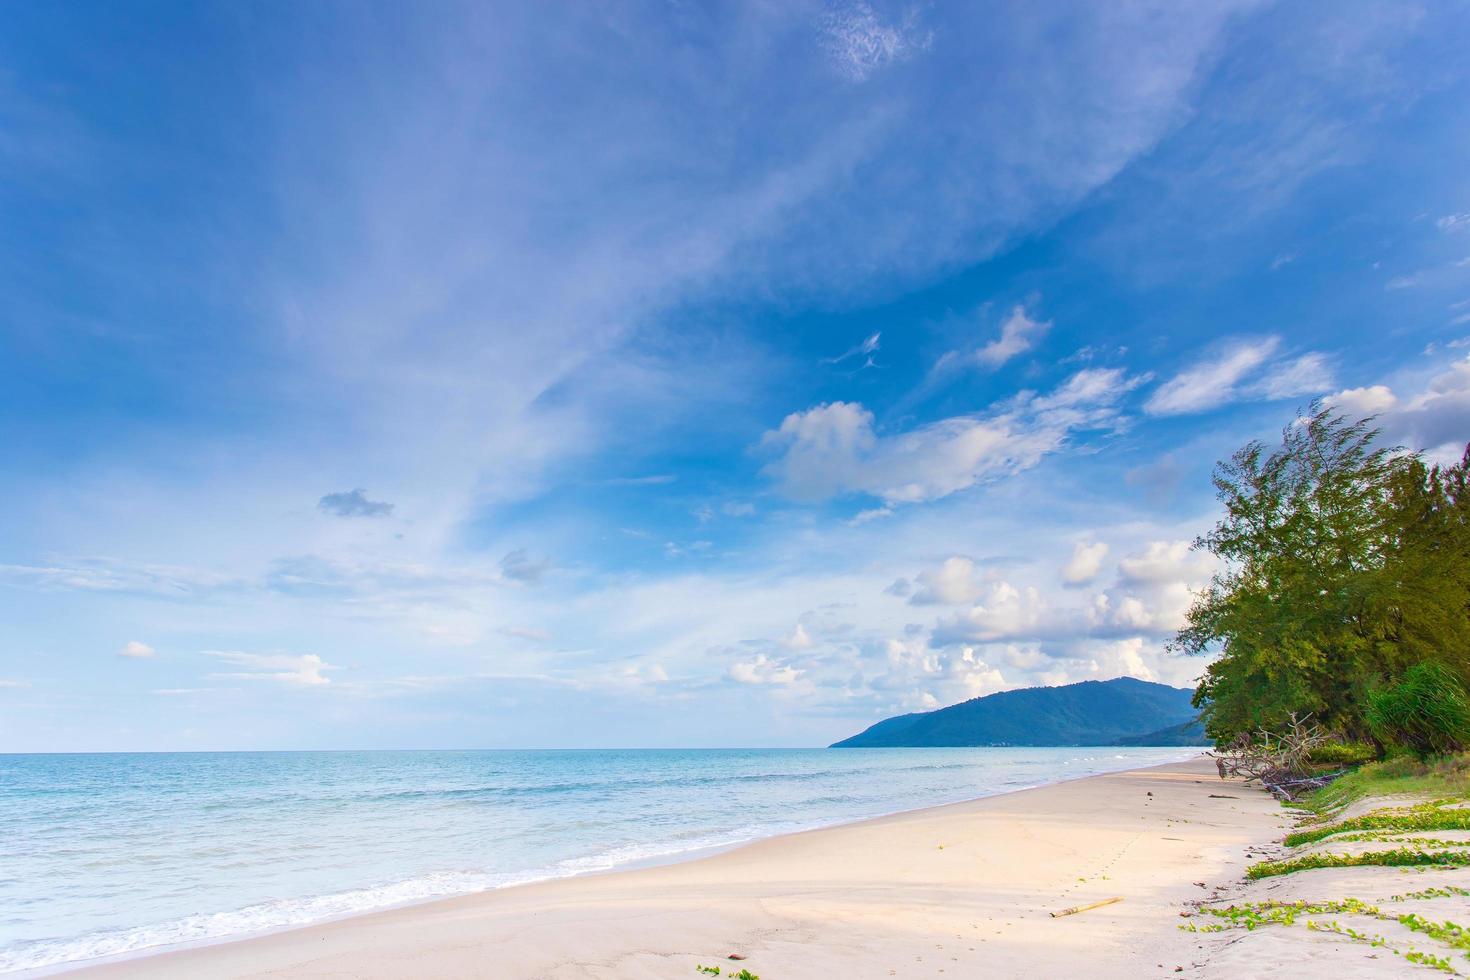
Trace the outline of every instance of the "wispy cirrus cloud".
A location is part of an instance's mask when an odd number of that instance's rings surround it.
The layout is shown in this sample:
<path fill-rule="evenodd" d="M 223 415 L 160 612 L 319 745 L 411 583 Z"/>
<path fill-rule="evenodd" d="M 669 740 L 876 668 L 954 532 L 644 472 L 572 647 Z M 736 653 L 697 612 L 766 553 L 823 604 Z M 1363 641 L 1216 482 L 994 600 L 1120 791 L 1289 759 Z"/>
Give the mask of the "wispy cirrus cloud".
<path fill-rule="evenodd" d="M 1282 342 L 1279 337 L 1269 336 L 1257 339 L 1237 340 L 1224 344 L 1159 386 L 1145 403 L 1145 411 L 1152 415 L 1163 416 L 1201 413 L 1241 400 L 1276 400 L 1328 391 L 1333 384 L 1332 373 L 1324 354 L 1309 352 L 1293 357 L 1277 357 Z"/>
<path fill-rule="evenodd" d="M 330 681 L 324 672 L 340 669 L 317 655 L 262 654 L 236 651 L 206 651 L 207 655 L 226 665 L 244 669 L 234 672 L 220 672 L 213 675 L 220 678 L 275 682 L 290 686 L 313 687 L 328 685 Z"/>
<path fill-rule="evenodd" d="M 821 18 L 821 33 L 824 47 L 838 71 L 855 82 L 862 82 L 877 70 L 910 57 L 928 47 L 932 39 L 932 33 L 919 26 L 919 8 L 910 8 L 897 23 L 886 23 L 865 0 L 839 0 L 830 6 Z"/>

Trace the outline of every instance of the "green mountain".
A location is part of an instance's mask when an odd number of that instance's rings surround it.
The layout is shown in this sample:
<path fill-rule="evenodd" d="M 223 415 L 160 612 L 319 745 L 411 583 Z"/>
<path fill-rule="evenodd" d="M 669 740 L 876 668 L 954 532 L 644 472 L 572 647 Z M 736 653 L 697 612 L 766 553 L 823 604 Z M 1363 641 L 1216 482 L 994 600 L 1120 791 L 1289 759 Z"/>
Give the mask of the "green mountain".
<path fill-rule="evenodd" d="M 1203 724 L 1198 719 L 1138 736 L 1122 737 L 1112 744 L 1122 746 L 1203 746 L 1213 744 L 1205 733 Z"/>
<path fill-rule="evenodd" d="M 1087 681 L 1064 686 L 1031 688 L 997 693 L 929 712 L 903 715 L 881 721 L 857 735 L 835 743 L 832 747 L 913 747 L 1127 745 L 1201 745 L 1207 743 L 1196 721 L 1198 711 L 1190 705 L 1191 691 L 1125 677 L 1105 681 Z"/>

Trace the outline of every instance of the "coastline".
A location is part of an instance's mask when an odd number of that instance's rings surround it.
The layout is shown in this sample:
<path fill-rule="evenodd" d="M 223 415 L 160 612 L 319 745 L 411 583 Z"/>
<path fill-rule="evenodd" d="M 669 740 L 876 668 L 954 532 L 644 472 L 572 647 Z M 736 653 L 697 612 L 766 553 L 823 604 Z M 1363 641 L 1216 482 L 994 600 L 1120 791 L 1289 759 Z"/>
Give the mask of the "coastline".
<path fill-rule="evenodd" d="M 1198 759 L 1080 779 L 751 841 L 711 854 L 440 899 L 249 937 L 52 971 L 56 975 L 96 977 L 307 976 L 688 977 L 697 964 L 733 965 L 725 956 L 739 951 L 742 965 L 770 980 L 840 971 L 844 977 L 941 976 L 949 969 L 1135 976 L 1141 967 L 1175 975 L 1197 943 L 1177 929 L 1179 906 L 1201 894 L 1195 882 L 1235 875 L 1247 851 L 1278 835 L 1288 818 L 1265 794 L 1235 789 L 1226 794 L 1209 761 Z M 1118 895 L 1125 901 L 1081 915 L 1053 920 L 1047 912 Z M 1136 950 L 1147 947 L 1154 962 L 1142 963 Z"/>

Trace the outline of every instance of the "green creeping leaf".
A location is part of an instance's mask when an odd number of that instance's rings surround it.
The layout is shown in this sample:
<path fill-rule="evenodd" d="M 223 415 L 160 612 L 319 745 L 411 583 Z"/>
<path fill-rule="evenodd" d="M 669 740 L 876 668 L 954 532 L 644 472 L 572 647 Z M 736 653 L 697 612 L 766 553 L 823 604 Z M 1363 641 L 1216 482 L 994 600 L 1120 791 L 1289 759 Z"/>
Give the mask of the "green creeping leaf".
<path fill-rule="evenodd" d="M 1445 886 L 1443 887 L 1433 887 L 1423 890 L 1390 896 L 1388 901 L 1398 902 L 1422 900 L 1430 900 L 1438 898 L 1457 897 L 1470 897 L 1470 890 L 1454 886 Z"/>
<path fill-rule="evenodd" d="M 1392 831 L 1404 833 L 1437 830 L 1470 830 L 1470 808 L 1445 808 L 1442 800 L 1405 809 L 1381 810 L 1330 824 L 1290 833 L 1284 840 L 1287 845 L 1293 847 L 1316 842 L 1338 834 L 1356 831 Z"/>
<path fill-rule="evenodd" d="M 1342 854 L 1315 854 L 1279 861 L 1260 862 L 1247 869 L 1246 877 L 1253 880 L 1311 869 L 1374 866 L 1470 866 L 1470 850 L 1421 852 L 1407 847 L 1393 850 L 1350 855 Z"/>
<path fill-rule="evenodd" d="M 1219 932 L 1234 928 L 1254 929 L 1266 925 L 1291 926 L 1300 919 L 1307 930 L 1332 933 L 1376 948 L 1384 948 L 1412 962 L 1458 975 L 1448 958 L 1412 949 L 1405 952 L 1394 948 L 1383 936 L 1363 932 L 1335 921 L 1305 917 L 1329 915 L 1358 915 L 1400 924 L 1414 932 L 1461 951 L 1470 950 L 1470 935 L 1464 927 L 1452 922 L 1435 922 L 1413 913 L 1394 915 L 1354 898 L 1337 901 L 1309 902 L 1304 901 L 1290 902 L 1269 901 L 1200 909 L 1204 913 L 1226 921 L 1218 924 L 1204 926 L 1182 925 L 1181 929 L 1192 932 Z M 1446 897 L 1464 889 L 1431 889 L 1409 896 L 1395 896 L 1396 900 L 1414 897 Z"/>

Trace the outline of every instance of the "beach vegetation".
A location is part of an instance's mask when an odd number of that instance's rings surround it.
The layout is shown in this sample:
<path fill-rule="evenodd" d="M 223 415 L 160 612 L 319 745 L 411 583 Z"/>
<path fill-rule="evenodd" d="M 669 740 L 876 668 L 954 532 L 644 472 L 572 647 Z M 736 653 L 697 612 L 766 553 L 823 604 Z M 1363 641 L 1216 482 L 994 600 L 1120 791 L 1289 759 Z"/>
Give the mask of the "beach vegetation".
<path fill-rule="evenodd" d="M 1332 853 L 1314 853 L 1277 861 L 1263 861 L 1250 866 L 1246 872 L 1246 877 L 1253 880 L 1315 869 L 1375 866 L 1402 867 L 1420 866 L 1461 867 L 1470 866 L 1470 850 L 1422 850 L 1411 847 L 1401 847 L 1395 849 L 1354 854 Z"/>
<path fill-rule="evenodd" d="M 1470 830 L 1470 809 L 1446 805 L 1452 801 L 1435 801 L 1410 807 L 1376 810 L 1370 813 L 1328 824 L 1322 824 L 1305 828 L 1286 835 L 1285 842 L 1288 846 L 1295 847 L 1317 842 L 1337 835 L 1368 831 L 1406 834 L 1448 830 Z"/>
<path fill-rule="evenodd" d="M 1461 754 L 1425 759 L 1403 754 L 1357 768 L 1323 788 L 1301 798 L 1301 807 L 1322 819 L 1361 799 L 1409 795 L 1423 799 L 1448 801 L 1470 797 L 1470 754 Z M 1425 826 L 1417 829 L 1463 829 L 1449 824 L 1440 826 Z M 1364 827 L 1358 829 L 1384 829 Z"/>
<path fill-rule="evenodd" d="M 1376 760 L 1379 756 L 1379 746 L 1369 742 L 1343 741 L 1331 741 L 1311 748 L 1308 754 L 1308 762 L 1314 767 L 1336 768 L 1346 766 L 1359 766 Z"/>
<path fill-rule="evenodd" d="M 1202 908 L 1201 912 L 1222 921 L 1201 926 L 1192 924 L 1180 926 L 1187 931 L 1203 933 L 1243 929 L 1250 931 L 1269 925 L 1290 926 L 1300 921 L 1308 930 L 1332 933 L 1375 948 L 1385 948 L 1411 962 L 1451 973 L 1459 974 L 1448 957 L 1414 949 L 1398 950 L 1384 936 L 1363 931 L 1322 916 L 1357 916 L 1396 923 L 1413 932 L 1462 953 L 1470 952 L 1470 932 L 1454 922 L 1432 920 L 1414 912 L 1386 912 L 1378 906 L 1351 897 L 1340 900 L 1283 902 L 1275 900 Z M 1394 901 L 1437 898 L 1468 894 L 1464 889 L 1428 889 L 1422 892 L 1394 897 Z"/>
<path fill-rule="evenodd" d="M 1225 515 L 1194 544 L 1220 559 L 1220 570 L 1197 598 L 1173 648 L 1195 654 L 1219 651 L 1194 693 L 1209 735 L 1220 742 L 1281 729 L 1293 715 L 1312 719 L 1350 742 L 1373 744 L 1379 753 L 1399 747 L 1427 754 L 1467 744 L 1459 707 L 1470 679 L 1470 448 L 1455 466 L 1428 465 L 1419 454 L 1383 445 L 1371 419 L 1354 421 L 1317 404 L 1286 426 L 1278 449 L 1253 441 L 1217 466 L 1213 481 Z"/>
<path fill-rule="evenodd" d="M 1402 680 L 1369 691 L 1365 719 L 1374 738 L 1384 744 L 1402 746 L 1422 758 L 1458 752 L 1470 746 L 1470 702 L 1460 676 L 1442 661 L 1426 661 L 1409 667 Z"/>

